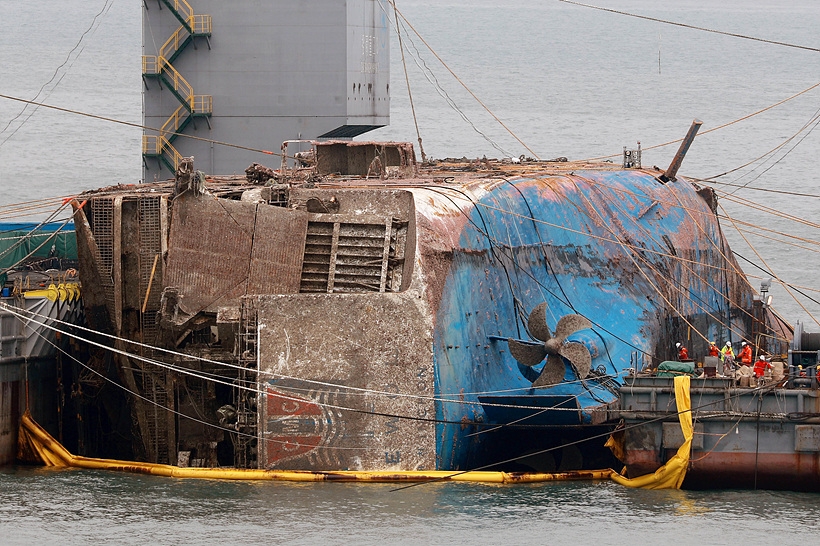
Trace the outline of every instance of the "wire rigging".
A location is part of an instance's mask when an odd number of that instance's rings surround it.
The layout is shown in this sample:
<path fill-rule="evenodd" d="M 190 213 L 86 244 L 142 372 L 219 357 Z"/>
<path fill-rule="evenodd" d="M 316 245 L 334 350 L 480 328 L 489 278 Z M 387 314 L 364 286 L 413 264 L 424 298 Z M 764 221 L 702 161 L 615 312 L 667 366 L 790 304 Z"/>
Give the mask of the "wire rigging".
<path fill-rule="evenodd" d="M 77 60 L 84 50 L 85 46 L 83 43 L 85 37 L 91 33 L 92 37 L 97 28 L 99 28 L 98 19 L 109 11 L 113 4 L 113 0 L 105 0 L 105 3 L 101 9 L 93 18 L 89 26 L 82 34 L 76 43 L 66 56 L 63 62 L 57 67 L 49 80 L 42 85 L 38 92 L 32 100 L 37 100 L 49 84 L 53 82 L 62 68 L 69 64 L 68 68 L 62 74 L 55 84 L 45 95 L 46 100 L 53 93 L 73 66 L 74 62 Z M 18 131 L 36 112 L 40 105 L 36 105 L 23 121 L 4 139 L 0 143 L 0 148 L 18 132 Z M 0 131 L 0 135 L 6 132 L 13 122 L 20 118 L 27 110 L 30 104 L 26 104 L 17 115 L 10 119 L 4 128 Z M 80 49 L 72 60 L 72 55 L 79 47 Z"/>
<path fill-rule="evenodd" d="M 486 112 L 518 142 L 537 159 L 540 157 L 525 143 L 505 124 L 486 105 L 455 73 L 407 19 L 402 12 L 398 10 L 393 0 L 389 0 L 393 6 L 395 11 L 434 56 L 451 75 L 473 98 Z"/>
<path fill-rule="evenodd" d="M 445 101 L 450 108 L 460 116 L 465 123 L 493 148 L 505 156 L 510 156 L 514 155 L 502 147 L 485 133 L 479 129 L 476 125 L 458 105 L 441 84 L 432 69 L 428 65 L 415 42 L 412 38 L 412 34 L 407 28 L 407 24 L 399 20 L 399 26 L 393 27 L 398 36 L 405 36 L 405 41 L 410 44 L 402 50 L 402 56 L 406 51 L 427 81 L 441 98 Z M 386 9 L 379 4 L 387 16 Z M 405 29 L 402 35 L 400 28 Z"/>
<path fill-rule="evenodd" d="M 64 330 L 60 330 L 50 324 L 55 323 L 93 335 L 104 337 L 127 346 L 132 346 L 155 350 L 183 360 L 195 361 L 234 370 L 247 370 L 242 366 L 171 350 L 120 337 L 104 332 L 98 331 L 41 314 L 29 309 L 20 309 L 1 302 L 0 307 L 16 316 L 30 320 L 39 319 L 37 323 L 62 335 L 71 337 L 102 349 L 106 350 L 153 365 L 177 371 L 185 370 L 181 373 L 202 379 L 210 379 L 206 376 L 224 378 L 224 376 L 189 369 L 105 345 Z M 531 390 L 529 386 L 518 388 L 489 391 L 446 393 L 435 396 L 416 395 L 356 387 L 342 384 L 297 377 L 279 373 L 271 373 L 271 378 L 304 382 L 317 386 L 391 398 L 402 397 L 410 399 L 466 405 L 477 405 L 481 403 L 462 399 L 466 395 L 474 396 L 514 392 L 525 392 Z M 490 403 L 501 407 L 525 407 Z M 534 406 L 528 409 L 540 409 L 540 407 Z M 255 385 L 256 381 L 248 381 Z"/>
<path fill-rule="evenodd" d="M 389 0 L 394 9 L 394 13 L 396 24 L 396 31 L 399 44 L 399 48 L 401 52 L 402 62 L 411 110 L 423 163 L 427 161 L 426 155 L 424 151 L 422 138 L 420 132 L 413 99 L 405 55 L 405 48 L 404 48 L 399 18 L 395 8 L 395 0 Z"/>
<path fill-rule="evenodd" d="M 126 126 L 159 133 L 167 135 L 175 135 L 181 138 L 186 138 L 216 145 L 265 154 L 295 160 L 298 158 L 277 152 L 235 144 L 178 132 L 164 131 L 158 128 L 146 126 L 141 124 L 89 113 L 39 102 L 33 100 L 25 99 L 4 94 L 0 94 L 0 98 L 18 102 L 30 104 L 53 110 Z"/>
<path fill-rule="evenodd" d="M 759 42 L 775 45 L 799 49 L 815 52 L 820 52 L 820 48 L 813 47 L 760 38 L 742 34 L 723 31 L 662 19 L 622 11 L 583 3 L 571 0 L 557 0 L 560 2 L 602 11 L 626 16 L 695 30 L 723 35 L 738 38 Z"/>

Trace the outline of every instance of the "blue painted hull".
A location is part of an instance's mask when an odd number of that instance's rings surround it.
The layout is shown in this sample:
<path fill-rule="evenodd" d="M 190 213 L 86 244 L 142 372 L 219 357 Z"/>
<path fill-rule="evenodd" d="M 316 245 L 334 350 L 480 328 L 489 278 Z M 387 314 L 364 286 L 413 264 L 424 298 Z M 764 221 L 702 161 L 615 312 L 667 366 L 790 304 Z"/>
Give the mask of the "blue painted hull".
<path fill-rule="evenodd" d="M 688 340 L 694 357 L 704 354 L 707 339 L 738 339 L 748 334 L 749 320 L 741 310 L 751 308 L 753 292 L 731 256 L 714 212 L 692 184 L 684 180 L 663 184 L 645 171 L 610 171 L 506 181 L 456 197 L 475 196 L 461 211 L 466 217 L 457 236 L 458 245 L 448 257 L 427 253 L 427 262 L 445 259 L 449 266 L 435 315 L 434 350 L 437 398 L 456 401 L 437 403 L 437 451 L 439 468 L 465 468 L 490 434 L 473 434 L 484 427 L 461 424 L 478 422 L 514 425 L 582 425 L 596 423 L 595 412 L 618 400 L 613 387 L 629 368 L 642 368 L 656 360 L 669 358 L 677 340 Z M 536 371 L 522 366 L 510 355 L 506 338 L 533 340 L 527 331 L 527 313 L 545 301 L 547 324 L 553 329 L 561 316 L 579 314 L 591 320 L 593 327 L 569 336 L 569 340 L 584 343 L 592 355 L 593 376 L 580 382 L 568 365 L 563 382 L 547 388 L 531 388 Z"/>

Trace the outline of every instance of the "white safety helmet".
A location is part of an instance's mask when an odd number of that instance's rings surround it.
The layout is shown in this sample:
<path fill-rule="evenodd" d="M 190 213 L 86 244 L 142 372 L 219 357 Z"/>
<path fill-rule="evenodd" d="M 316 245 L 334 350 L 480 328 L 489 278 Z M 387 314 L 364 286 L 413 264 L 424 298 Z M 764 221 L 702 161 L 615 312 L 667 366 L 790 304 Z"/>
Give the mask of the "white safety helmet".
<path fill-rule="evenodd" d="M 725 345 L 728 347 L 731 347 L 731 343 L 730 341 L 726 341 Z"/>
<path fill-rule="evenodd" d="M 744 340 L 741 345 L 744 346 L 748 345 L 747 344 Z"/>
<path fill-rule="evenodd" d="M 679 342 L 677 343 L 676 344 L 676 348 L 680 348 L 681 347 L 681 343 Z"/>

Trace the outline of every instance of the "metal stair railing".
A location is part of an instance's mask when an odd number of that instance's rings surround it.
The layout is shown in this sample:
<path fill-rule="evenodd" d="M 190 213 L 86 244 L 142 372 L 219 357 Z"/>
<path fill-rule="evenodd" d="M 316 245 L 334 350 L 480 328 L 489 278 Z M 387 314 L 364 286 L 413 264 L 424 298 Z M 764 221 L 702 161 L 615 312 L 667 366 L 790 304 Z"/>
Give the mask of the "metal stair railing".
<path fill-rule="evenodd" d="M 182 25 L 178 27 L 160 48 L 159 52 L 159 56 L 163 57 L 171 64 L 193 38 L 201 36 L 207 37 L 211 36 L 212 20 L 210 15 L 194 15 L 189 18 L 188 25 Z"/>
<path fill-rule="evenodd" d="M 158 60 L 157 56 L 153 55 L 143 55 L 142 58 L 142 74 L 149 76 L 159 76 L 159 67 Z"/>
<path fill-rule="evenodd" d="M 183 158 L 181 154 L 176 149 L 165 137 L 159 136 L 160 144 L 160 148 L 161 152 L 159 156 L 162 161 L 171 172 L 175 173 Z M 166 158 L 166 152 L 172 156 L 170 160 Z"/>
<path fill-rule="evenodd" d="M 170 142 L 174 140 L 179 132 L 185 127 L 190 119 L 186 105 L 180 105 L 177 109 L 168 119 L 160 129 L 160 134 Z M 185 112 L 184 116 L 181 114 Z"/>
<path fill-rule="evenodd" d="M 159 57 L 166 59 L 168 63 L 172 63 L 179 54 L 192 39 L 192 35 L 183 25 L 179 26 L 159 49 Z"/>
<path fill-rule="evenodd" d="M 194 92 L 193 88 L 185 79 L 164 57 L 158 56 L 158 64 L 160 76 L 170 88 L 172 92 L 176 95 L 180 103 L 184 104 L 187 108 L 191 109 L 192 99 Z"/>
<path fill-rule="evenodd" d="M 212 19 L 210 15 L 194 15 L 193 8 L 184 0 L 161 0 L 182 24 L 178 27 L 160 48 L 157 56 L 142 56 L 143 76 L 156 76 L 166 84 L 181 104 L 162 126 L 159 135 L 143 135 L 143 155 L 159 157 L 173 173 L 181 162 L 182 156 L 171 144 L 194 116 L 211 116 L 213 109 L 213 97 L 209 95 L 194 95 L 193 87 L 187 81 L 173 66 L 172 62 L 196 36 L 210 36 L 212 29 Z M 166 150 L 172 155 L 170 161 L 163 155 Z M 185 110 L 189 111 L 187 115 L 183 115 Z"/>
<path fill-rule="evenodd" d="M 144 157 L 156 157 L 160 159 L 171 172 L 175 172 L 182 160 L 182 156 L 171 143 L 168 139 L 163 136 L 157 135 L 143 135 L 143 148 L 142 152 Z M 167 153 L 172 157 L 169 159 L 164 156 Z"/>
<path fill-rule="evenodd" d="M 213 111 L 213 97 L 210 95 L 194 95 L 191 99 L 191 113 L 194 115 L 210 116 Z"/>
<path fill-rule="evenodd" d="M 211 15 L 197 14 L 199 15 L 192 15 L 189 20 L 189 24 L 192 28 L 192 36 L 211 36 L 212 32 L 212 19 Z"/>
<path fill-rule="evenodd" d="M 143 135 L 142 142 L 142 152 L 144 156 L 157 156 L 161 154 L 160 143 L 160 137 L 157 135 Z"/>
<path fill-rule="evenodd" d="M 163 151 L 167 150 L 171 152 L 173 169 L 172 170 L 174 173 L 182 161 L 183 157 L 169 141 L 163 137 L 161 137 Z"/>
<path fill-rule="evenodd" d="M 171 10 L 174 15 L 181 23 L 187 27 L 189 26 L 188 20 L 193 17 L 194 13 L 192 7 L 184 0 L 162 0 L 163 3 Z M 189 33 L 193 30 L 189 27 Z"/>

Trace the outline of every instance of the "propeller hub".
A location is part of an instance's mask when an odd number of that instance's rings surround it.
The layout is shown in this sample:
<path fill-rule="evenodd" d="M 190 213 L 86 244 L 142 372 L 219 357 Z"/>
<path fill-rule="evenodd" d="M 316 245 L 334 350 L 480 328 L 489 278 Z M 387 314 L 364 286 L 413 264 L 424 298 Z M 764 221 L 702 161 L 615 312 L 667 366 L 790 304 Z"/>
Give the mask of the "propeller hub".
<path fill-rule="evenodd" d="M 545 348 L 548 354 L 558 355 L 562 344 L 562 341 L 556 338 L 552 338 L 545 341 Z"/>

